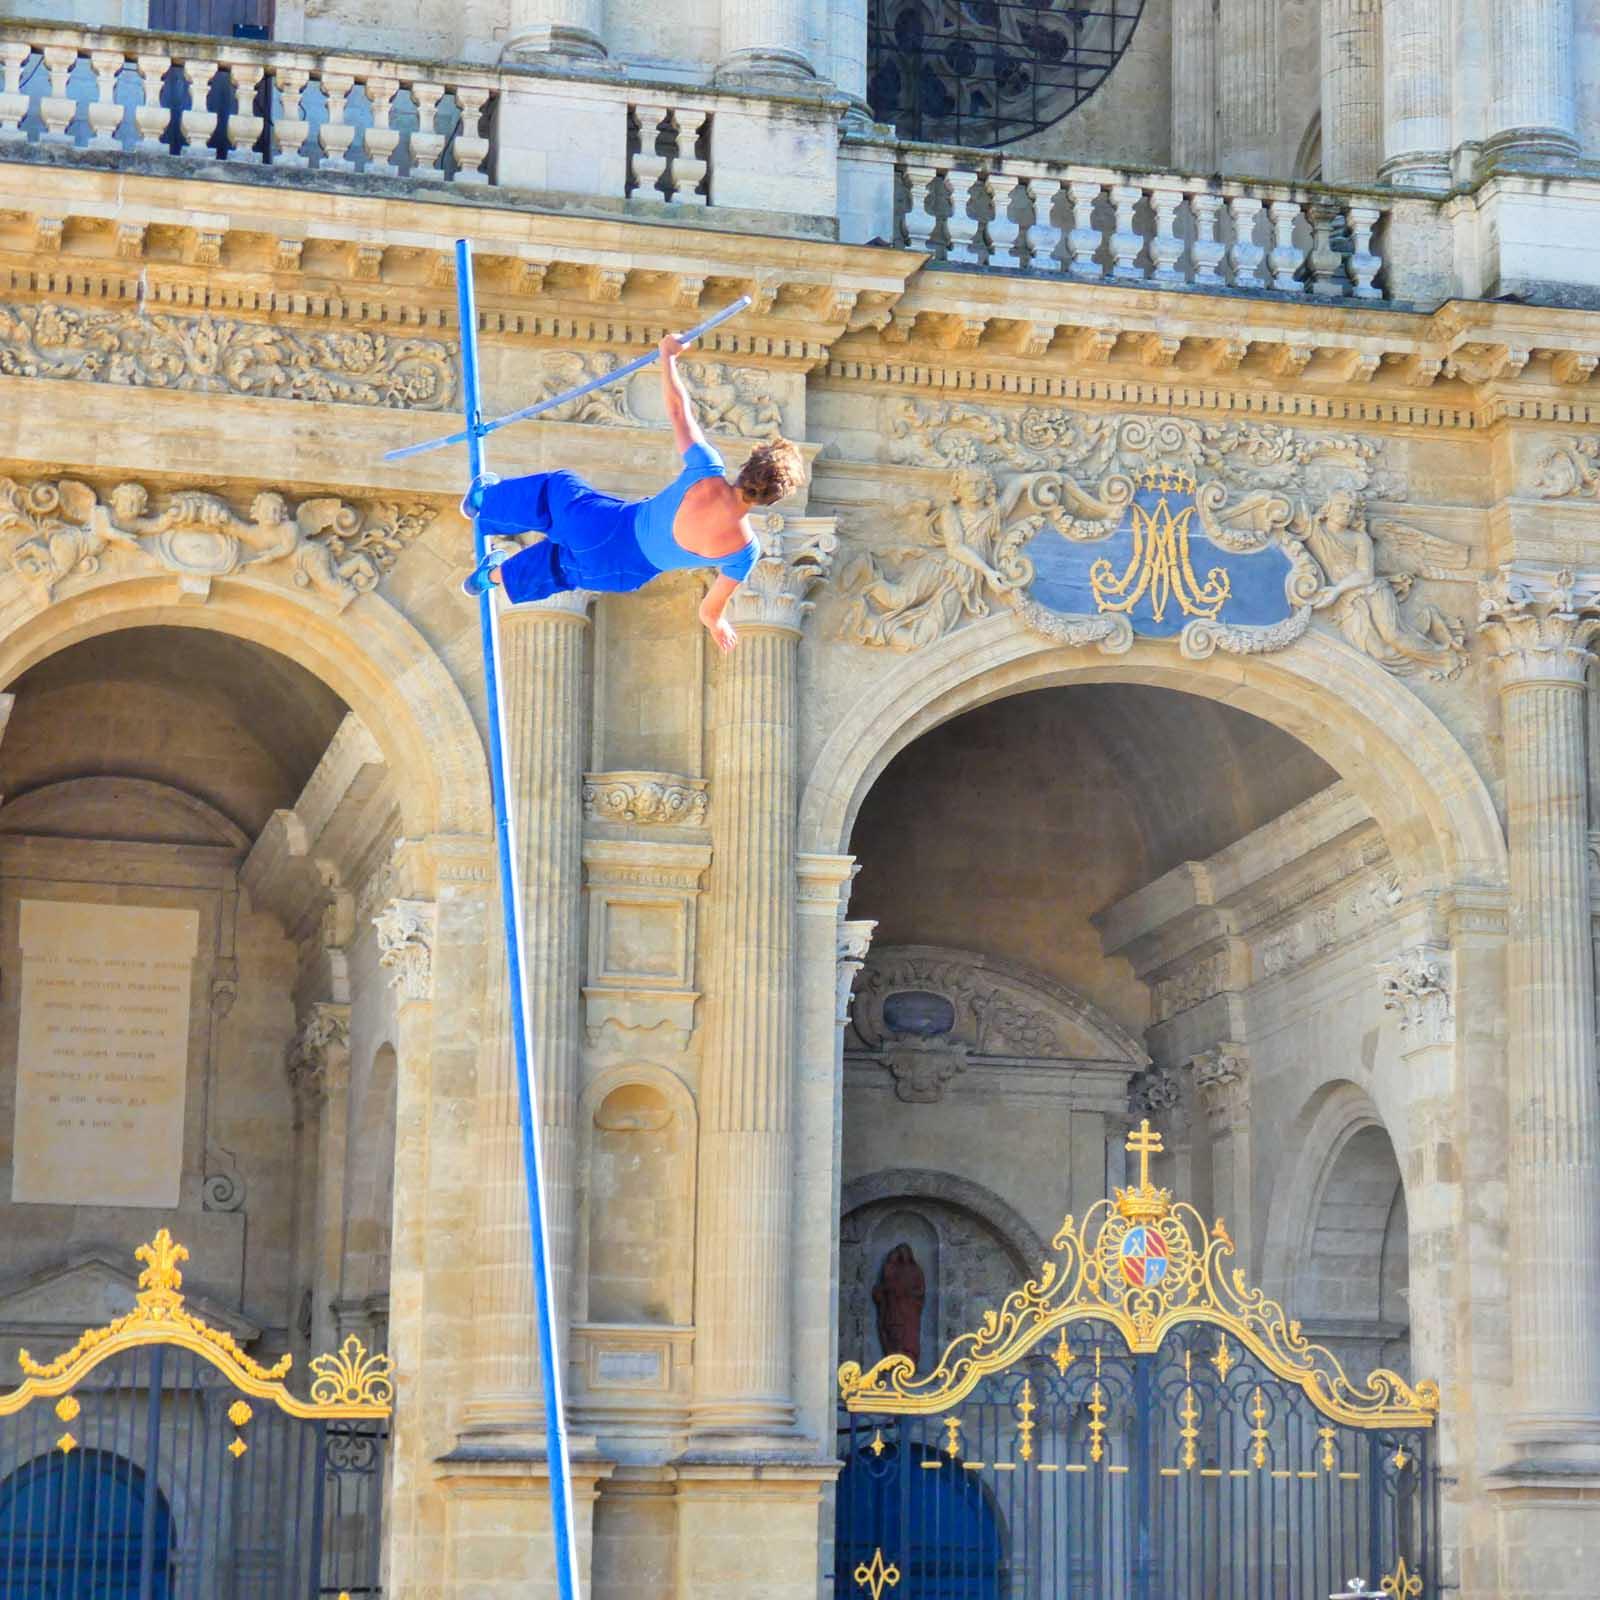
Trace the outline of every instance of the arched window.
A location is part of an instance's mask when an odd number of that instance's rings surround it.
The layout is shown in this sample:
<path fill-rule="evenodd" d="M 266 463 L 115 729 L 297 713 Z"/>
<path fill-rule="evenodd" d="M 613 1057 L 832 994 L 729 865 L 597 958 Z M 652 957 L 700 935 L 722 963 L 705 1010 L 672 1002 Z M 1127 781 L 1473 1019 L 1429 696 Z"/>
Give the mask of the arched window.
<path fill-rule="evenodd" d="M 5 1591 L 10 1600 L 54 1600 L 64 1596 L 93 1595 L 94 1600 L 134 1600 L 144 1592 L 154 1600 L 167 1600 L 171 1593 L 172 1523 L 164 1496 L 147 1488 L 143 1472 L 120 1456 L 93 1449 L 41 1457 L 16 1470 L 0 1487 L 0 1526 L 17 1533 L 8 1537 L 11 1576 Z M 147 1518 L 147 1496 L 155 1493 L 154 1515 Z M 141 1591 L 141 1578 L 147 1569 L 152 1577 L 149 1589 Z"/>
<path fill-rule="evenodd" d="M 871 0 L 869 19 L 869 100 L 877 120 L 894 124 L 901 138 L 987 148 L 1005 144 L 1052 125 L 1087 99 L 1102 83 L 1128 46 L 1145 0 Z"/>

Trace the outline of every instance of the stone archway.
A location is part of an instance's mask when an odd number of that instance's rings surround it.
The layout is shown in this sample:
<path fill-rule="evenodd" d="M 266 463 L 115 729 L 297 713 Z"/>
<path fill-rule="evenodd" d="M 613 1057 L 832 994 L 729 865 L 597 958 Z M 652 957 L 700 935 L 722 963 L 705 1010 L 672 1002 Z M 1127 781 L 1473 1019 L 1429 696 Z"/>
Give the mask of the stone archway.
<path fill-rule="evenodd" d="M 909 658 L 852 703 L 816 754 L 803 792 L 799 817 L 800 848 L 822 854 L 843 853 L 861 800 L 893 757 L 917 737 L 962 712 L 1029 689 L 1068 684 L 1136 682 L 1220 701 L 1261 718 L 1302 742 L 1341 773 L 1377 820 L 1408 883 L 1504 883 L 1507 863 L 1504 832 L 1487 787 L 1458 741 L 1424 703 L 1379 668 L 1336 640 L 1312 632 L 1280 654 L 1186 660 L 1168 645 L 1139 641 L 1119 657 L 1060 648 L 1031 633 L 1012 616 L 998 616 L 955 633 Z"/>
<path fill-rule="evenodd" d="M 177 602 L 170 577 L 106 581 L 57 601 L 12 629 L 0 643 L 0 684 L 9 684 L 29 667 L 71 645 L 107 633 L 138 627 L 166 626 L 227 632 L 293 659 L 339 694 L 372 733 L 397 777 L 407 836 L 487 836 L 490 825 L 485 759 L 478 725 L 458 685 L 424 636 L 397 608 L 375 593 L 365 594 L 337 615 L 323 603 L 282 588 L 246 582 L 218 582 L 205 605 Z"/>

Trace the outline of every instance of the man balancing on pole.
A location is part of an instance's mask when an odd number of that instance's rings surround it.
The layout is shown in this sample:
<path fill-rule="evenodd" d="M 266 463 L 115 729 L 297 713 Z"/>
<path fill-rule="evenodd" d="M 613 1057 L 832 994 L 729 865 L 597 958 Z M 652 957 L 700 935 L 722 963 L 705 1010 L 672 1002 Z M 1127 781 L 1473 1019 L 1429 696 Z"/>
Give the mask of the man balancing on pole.
<path fill-rule="evenodd" d="M 638 589 L 665 570 L 714 567 L 719 573 L 699 607 L 699 617 L 722 652 L 733 649 L 737 635 L 724 614 L 728 601 L 759 560 L 760 548 L 747 519 L 752 508 L 771 505 L 795 491 L 804 481 L 804 462 L 795 444 L 780 438 L 756 447 L 731 484 L 724 475 L 724 463 L 702 434 L 677 359 L 686 346 L 671 334 L 658 345 L 663 394 L 684 468 L 672 484 L 644 501 L 625 501 L 595 490 L 574 473 L 563 470 L 500 481 L 488 473 L 474 483 L 463 504 L 463 513 L 476 515 L 482 532 L 493 537 L 539 531 L 545 539 L 517 551 L 490 551 L 462 584 L 467 595 L 478 596 L 497 583 L 512 603 L 533 602 L 570 589 L 623 592 Z"/>

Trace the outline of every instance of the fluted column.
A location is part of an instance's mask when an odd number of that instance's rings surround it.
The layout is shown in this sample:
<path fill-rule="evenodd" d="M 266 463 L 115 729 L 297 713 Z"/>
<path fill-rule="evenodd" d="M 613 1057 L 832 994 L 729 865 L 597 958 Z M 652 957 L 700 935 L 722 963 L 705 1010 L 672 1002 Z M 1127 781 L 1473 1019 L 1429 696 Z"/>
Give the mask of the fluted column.
<path fill-rule="evenodd" d="M 1494 88 L 1490 106 L 1487 149 L 1500 158 L 1535 164 L 1569 159 L 1577 154 L 1573 0 L 1491 0 L 1491 33 Z"/>
<path fill-rule="evenodd" d="M 1508 568 L 1483 589 L 1483 632 L 1500 668 L 1511 892 L 1508 976 L 1509 1247 L 1511 1274 L 1513 1404 L 1507 1434 L 1535 1454 L 1594 1456 L 1600 1442 L 1600 1143 L 1600 1091 L 1596 1084 L 1595 1002 L 1587 859 L 1586 676 L 1600 624 L 1600 580 Z"/>
<path fill-rule="evenodd" d="M 1278 129 L 1277 85 L 1279 73 L 1276 33 L 1277 0 L 1221 0 L 1218 16 L 1218 46 L 1220 130 L 1219 166 L 1226 172 L 1255 176 L 1273 176 Z"/>
<path fill-rule="evenodd" d="M 816 74 L 809 56 L 808 14 L 804 0 L 721 0 L 721 61 L 718 74 L 735 76 L 809 78 Z"/>
<path fill-rule="evenodd" d="M 502 54 L 514 60 L 554 56 L 577 60 L 597 60 L 606 58 L 604 0 L 511 0 L 511 23 Z"/>
<path fill-rule="evenodd" d="M 797 671 L 800 634 L 810 588 L 826 573 L 834 542 L 831 521 L 769 518 L 762 558 L 729 607 L 740 642 L 714 675 L 712 718 L 712 873 L 707 905 L 706 1005 L 701 1086 L 693 1427 L 698 1435 L 770 1436 L 788 1429 L 794 1417 L 790 1363 L 792 1107 L 793 1088 Z"/>
<path fill-rule="evenodd" d="M 1376 179 L 1382 156 L 1382 91 L 1380 67 L 1381 27 L 1381 0 L 1321 0 L 1322 180 L 1331 183 L 1370 183 Z"/>
<path fill-rule="evenodd" d="M 588 593 L 576 592 L 505 612 L 499 620 L 508 771 L 524 913 L 524 968 L 542 1134 L 550 1255 L 560 1336 L 564 1341 L 569 1311 L 576 1213 L 574 1116 L 580 1055 L 582 776 L 586 756 Z M 480 1189 L 475 1240 L 473 1397 L 463 1419 L 471 1432 L 538 1434 L 542 1414 L 528 1218 L 504 943 L 491 936 L 478 1095 Z"/>
<path fill-rule="evenodd" d="M 1217 169 L 1216 134 L 1218 91 L 1216 60 L 1216 19 L 1213 0 L 1173 0 L 1171 94 L 1172 165 L 1183 173 L 1209 173 Z"/>
<path fill-rule="evenodd" d="M 1453 146 L 1450 79 L 1446 63 L 1449 14 L 1436 0 L 1384 0 L 1381 13 L 1383 102 L 1382 175 L 1385 180 L 1406 187 L 1447 188 L 1450 183 L 1450 153 Z"/>

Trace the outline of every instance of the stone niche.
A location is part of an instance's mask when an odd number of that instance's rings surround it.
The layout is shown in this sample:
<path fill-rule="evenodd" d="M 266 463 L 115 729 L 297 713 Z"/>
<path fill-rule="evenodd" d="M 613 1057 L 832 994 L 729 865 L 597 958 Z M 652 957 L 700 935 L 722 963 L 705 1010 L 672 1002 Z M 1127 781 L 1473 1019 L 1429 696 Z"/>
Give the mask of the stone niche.
<path fill-rule="evenodd" d="M 630 1045 L 651 1037 L 675 1051 L 686 1049 L 694 1028 L 698 993 L 694 983 L 698 899 L 712 852 L 705 845 L 590 839 L 583 848 L 588 906 L 587 978 L 583 989 L 586 1033 L 591 1047 Z"/>
<path fill-rule="evenodd" d="M 687 1426 L 692 1342 L 694 1208 L 697 1125 L 693 1101 L 686 1086 L 665 1068 L 636 1063 L 602 1073 L 587 1087 L 580 1104 L 579 1226 L 573 1332 L 574 1404 L 588 1425 L 605 1429 L 609 1446 L 614 1431 L 643 1440 L 679 1432 Z"/>

